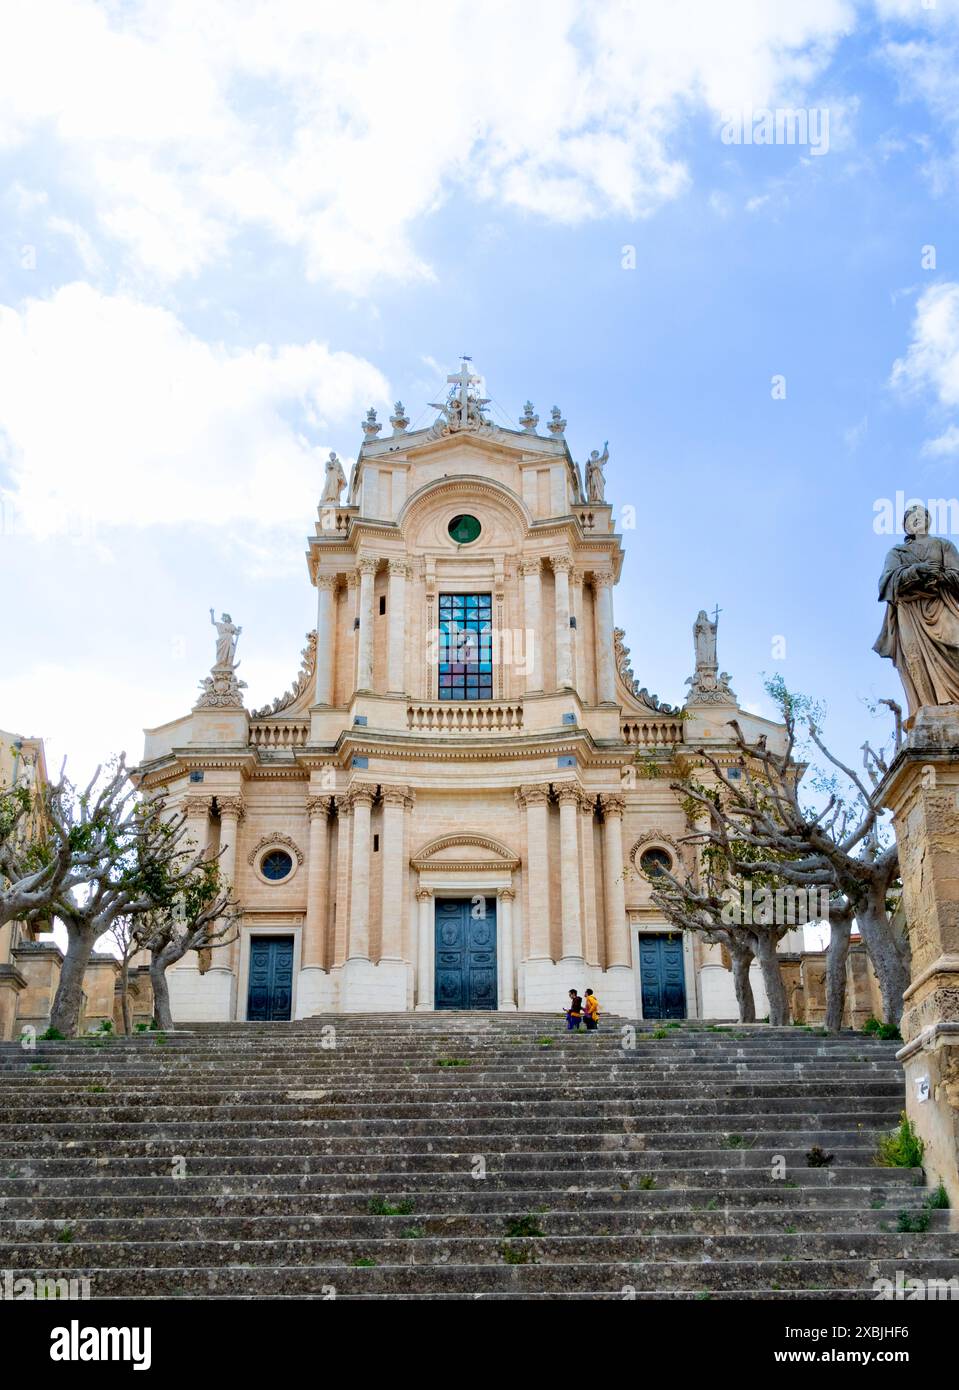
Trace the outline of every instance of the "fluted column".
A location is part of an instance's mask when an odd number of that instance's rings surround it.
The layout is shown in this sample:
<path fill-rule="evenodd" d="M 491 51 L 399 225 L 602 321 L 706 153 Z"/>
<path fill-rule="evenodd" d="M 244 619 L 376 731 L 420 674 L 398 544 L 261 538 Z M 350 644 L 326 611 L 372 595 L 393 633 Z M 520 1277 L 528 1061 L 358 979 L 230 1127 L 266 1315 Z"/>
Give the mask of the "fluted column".
<path fill-rule="evenodd" d="M 586 573 L 581 569 L 572 569 L 570 579 L 570 605 L 571 619 L 575 619 L 576 627 L 570 629 L 571 666 L 573 687 L 585 703 L 588 697 L 587 664 L 584 659 L 583 648 L 583 589 Z"/>
<path fill-rule="evenodd" d="M 599 703 L 615 703 L 615 678 L 612 592 L 613 578 L 612 574 L 595 574 L 593 580 L 596 599 L 596 632 L 597 694 Z"/>
<path fill-rule="evenodd" d="M 315 703 L 329 705 L 333 704 L 333 690 L 335 655 L 335 616 L 337 576 L 323 575 L 317 577 L 317 632 L 316 655 L 316 684 Z"/>
<path fill-rule="evenodd" d="M 497 897 L 497 908 L 499 923 L 499 941 L 501 956 L 501 993 L 499 1001 L 499 1009 L 508 1011 L 516 1009 L 514 959 L 513 922 L 512 909 L 515 896 L 513 889 L 505 888 L 499 890 Z"/>
<path fill-rule="evenodd" d="M 529 959 L 551 960 L 549 924 L 549 880 L 547 823 L 548 807 L 548 786 L 530 785 L 520 787 L 517 797 L 520 805 L 525 808 L 527 820 L 527 857 L 526 872 L 528 895 L 528 911 Z"/>
<path fill-rule="evenodd" d="M 599 952 L 596 909 L 596 892 L 594 838 L 594 798 L 583 794 L 580 801 L 580 821 L 581 875 L 583 894 L 583 928 L 585 960 L 588 965 L 599 966 Z"/>
<path fill-rule="evenodd" d="M 224 891 L 234 891 L 236 877 L 236 861 L 240 823 L 245 813 L 244 801 L 241 796 L 217 796 L 217 805 L 220 817 L 220 843 L 219 870 Z M 240 949 L 239 928 L 239 923 L 233 928 L 237 933 L 236 939 L 228 944 L 214 948 L 212 956 L 212 967 L 217 968 L 227 968 L 238 974 Z"/>
<path fill-rule="evenodd" d="M 624 859 L 622 841 L 622 823 L 625 806 L 623 798 L 617 795 L 603 795 L 602 802 L 604 817 L 603 847 L 604 853 L 606 916 L 606 967 L 629 966 L 629 949 L 625 902 Z"/>
<path fill-rule="evenodd" d="M 369 959 L 370 945 L 370 878 L 371 810 L 375 793 L 372 787 L 359 785 L 351 788 L 350 795 L 353 813 L 353 840 L 348 959 Z"/>
<path fill-rule="evenodd" d="M 391 559 L 388 563 L 388 593 L 387 604 L 389 631 L 388 636 L 388 694 L 405 694 L 406 610 L 406 582 L 409 575 L 409 565 L 405 560 Z"/>
<path fill-rule="evenodd" d="M 310 820 L 309 837 L 309 859 L 307 893 L 307 907 L 301 956 L 301 968 L 325 968 L 325 946 L 327 911 L 329 888 L 329 815 L 332 799 L 328 796 L 310 796 L 306 802 Z"/>
<path fill-rule="evenodd" d="M 357 691 L 372 693 L 373 679 L 373 611 L 374 577 L 377 566 L 376 557 L 364 556 L 359 559 L 357 567 L 360 576 L 359 593 L 359 614 L 357 681 Z"/>
<path fill-rule="evenodd" d="M 352 852 L 351 847 L 351 806 L 349 794 L 336 796 L 337 832 L 335 914 L 333 953 L 333 966 L 342 966 L 346 959 L 349 942 L 349 920 Z"/>
<path fill-rule="evenodd" d="M 560 846 L 562 959 L 583 959 L 584 954 L 581 913 L 578 833 L 579 806 L 581 793 L 577 785 L 567 784 L 556 787 L 560 813 Z"/>
<path fill-rule="evenodd" d="M 539 558 L 522 560 L 519 567 L 524 583 L 524 652 L 526 668 L 526 693 L 541 692 L 543 688 L 542 656 L 540 636 L 542 625 L 542 599 L 541 562 Z"/>
<path fill-rule="evenodd" d="M 405 846 L 407 818 L 414 801 L 413 793 L 407 787 L 383 787 L 382 905 L 382 922 L 381 959 L 399 961 L 403 959 L 402 938 L 407 898 L 407 876 L 404 850 Z"/>
<path fill-rule="evenodd" d="M 431 1011 L 434 1007 L 434 982 L 431 969 L 432 953 L 432 935 L 434 928 L 433 903 L 433 889 L 421 887 L 416 894 L 418 906 L 417 945 L 417 1011 Z"/>
<path fill-rule="evenodd" d="M 563 689 L 571 687 L 573 683 L 572 672 L 570 618 L 570 572 L 573 564 L 568 556 L 551 556 L 551 565 L 554 572 L 555 586 L 555 630 L 556 688 Z"/>
<path fill-rule="evenodd" d="M 206 853 L 209 847 L 210 814 L 212 803 L 212 797 L 208 795 L 188 795 L 182 804 L 182 810 L 186 818 L 185 842 L 184 848 Z"/>
<path fill-rule="evenodd" d="M 359 628 L 359 573 L 355 570 L 350 570 L 346 575 L 348 624 L 350 632 L 350 642 L 351 682 L 347 699 L 351 699 L 357 687 L 357 679 L 359 664 L 360 635 Z"/>

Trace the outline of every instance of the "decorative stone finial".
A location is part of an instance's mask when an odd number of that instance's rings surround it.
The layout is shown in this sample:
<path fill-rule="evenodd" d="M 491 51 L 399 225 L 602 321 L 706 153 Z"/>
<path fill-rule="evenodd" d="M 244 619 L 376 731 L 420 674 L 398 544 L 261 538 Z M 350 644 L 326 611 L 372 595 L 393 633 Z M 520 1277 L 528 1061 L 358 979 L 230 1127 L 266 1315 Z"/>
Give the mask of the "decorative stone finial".
<path fill-rule="evenodd" d="M 562 440 L 565 436 L 564 434 L 567 422 L 563 417 L 559 407 L 554 405 L 551 410 L 551 417 L 547 427 L 551 435 L 556 439 Z"/>
<path fill-rule="evenodd" d="M 374 440 L 379 433 L 382 427 L 377 420 L 377 411 L 371 406 L 362 425 L 363 433 L 368 442 Z"/>
<path fill-rule="evenodd" d="M 524 409 L 524 413 L 520 418 L 519 422 L 527 434 L 535 434 L 537 425 L 539 421 L 539 416 L 535 414 L 532 402 L 528 400 L 525 404 Z"/>
<path fill-rule="evenodd" d="M 406 432 L 410 422 L 405 412 L 402 401 L 397 401 L 394 406 L 394 412 L 390 418 L 390 422 L 393 428 L 394 435 L 400 435 Z"/>

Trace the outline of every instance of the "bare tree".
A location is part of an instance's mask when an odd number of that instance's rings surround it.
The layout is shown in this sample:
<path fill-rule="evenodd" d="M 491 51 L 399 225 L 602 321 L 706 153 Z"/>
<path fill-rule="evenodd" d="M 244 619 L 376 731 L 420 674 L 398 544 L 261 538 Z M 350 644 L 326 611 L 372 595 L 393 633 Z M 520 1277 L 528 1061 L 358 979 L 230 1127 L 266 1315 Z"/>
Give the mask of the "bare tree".
<path fill-rule="evenodd" d="M 51 1014 L 51 1026 L 65 1036 L 74 1036 L 78 1025 L 84 972 L 96 941 L 111 930 L 115 921 L 124 915 L 134 918 L 170 903 L 201 867 L 204 854 L 184 848 L 185 817 L 168 817 L 162 800 L 139 801 L 130 783 L 122 755 L 101 779 L 99 769 L 83 793 L 77 794 L 70 785 L 59 799 L 51 799 L 48 806 L 52 852 L 58 856 L 65 844 L 82 870 L 60 884 L 51 908 L 67 929 L 68 945 Z"/>
<path fill-rule="evenodd" d="M 779 678 L 765 687 L 779 704 L 786 730 L 786 746 L 780 754 L 767 747 L 765 738 L 748 741 L 738 723 L 732 720 L 740 777 L 729 782 L 715 756 L 707 749 L 697 749 L 697 757 L 714 772 L 723 795 L 701 785 L 693 775 L 674 785 L 708 823 L 703 834 L 737 876 L 764 874 L 796 888 L 828 890 L 832 930 L 827 965 L 830 1025 L 838 1028 L 842 1014 L 840 975 L 844 985 L 849 930 L 854 917 L 879 981 L 885 1020 L 898 1023 L 909 978 L 908 944 L 899 939 L 890 918 L 890 895 L 899 873 L 896 842 L 885 830 L 875 789 L 885 761 L 866 745 L 867 781 L 828 750 L 818 729 L 818 711 L 807 698 L 791 694 Z M 805 804 L 802 784 L 808 768 L 794 758 L 798 732 L 803 731 L 833 770 L 815 773 L 810 783 L 820 805 Z"/>
<path fill-rule="evenodd" d="M 133 958 L 142 947 L 136 933 L 136 919 L 126 914 L 117 918 L 113 923 L 109 933 L 119 953 L 118 958 L 120 962 L 119 988 L 123 1029 L 126 1036 L 133 1032 L 129 1000 L 129 968 Z"/>
<path fill-rule="evenodd" d="M 172 901 L 143 915 L 135 929 L 138 942 L 151 952 L 150 976 L 154 994 L 154 1017 L 159 1028 L 174 1027 L 166 971 L 192 949 L 202 958 L 215 945 L 226 946 L 237 938 L 237 923 L 241 911 L 223 885 L 218 862 L 213 859 L 204 861 L 180 887 Z"/>

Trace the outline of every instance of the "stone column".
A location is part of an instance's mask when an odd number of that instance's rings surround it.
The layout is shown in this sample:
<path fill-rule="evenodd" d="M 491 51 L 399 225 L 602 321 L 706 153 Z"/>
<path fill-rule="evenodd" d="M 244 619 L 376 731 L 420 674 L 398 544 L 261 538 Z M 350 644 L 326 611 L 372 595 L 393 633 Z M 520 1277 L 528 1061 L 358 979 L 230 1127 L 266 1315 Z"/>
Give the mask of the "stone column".
<path fill-rule="evenodd" d="M 356 570 L 351 570 L 346 574 L 347 597 L 347 620 L 350 632 L 351 683 L 347 693 L 348 702 L 356 691 L 359 660 L 360 638 L 359 627 L 359 576 Z"/>
<path fill-rule="evenodd" d="M 555 579 L 555 625 L 556 689 L 568 689 L 573 685 L 570 621 L 570 573 L 572 566 L 569 556 L 551 556 L 551 562 Z"/>
<path fill-rule="evenodd" d="M 188 794 L 182 804 L 181 809 L 186 818 L 186 827 L 185 842 L 191 842 L 184 847 L 195 847 L 194 851 L 206 852 L 209 846 L 210 811 L 212 804 L 212 797 L 208 795 Z"/>
<path fill-rule="evenodd" d="M 351 806 L 348 794 L 336 796 L 337 826 L 337 846 L 334 937 L 332 963 L 334 967 L 344 965 L 348 951 L 351 866 Z"/>
<path fill-rule="evenodd" d="M 923 1165 L 932 1186 L 942 1182 L 950 1199 L 953 1229 L 959 1228 L 959 754 L 959 704 L 921 708 L 915 716 L 911 732 L 879 788 L 882 803 L 893 811 L 903 887 L 903 901 L 911 951 L 911 980 L 905 992 L 901 1031 L 905 1044 L 898 1054 L 904 1066 L 906 1111 L 925 1147 Z"/>
<path fill-rule="evenodd" d="M 549 921 L 549 885 L 547 821 L 548 811 L 548 786 L 527 785 L 521 787 L 517 795 L 520 806 L 526 810 L 527 824 L 527 857 L 526 870 L 528 911 L 529 959 L 534 960 L 551 960 Z"/>
<path fill-rule="evenodd" d="M 360 576 L 359 585 L 359 614 L 357 677 L 356 688 L 358 692 L 372 693 L 373 684 L 373 616 L 374 577 L 377 566 L 376 557 L 364 556 L 358 560 L 357 568 Z"/>
<path fill-rule="evenodd" d="M 370 877 L 371 809 L 375 793 L 374 787 L 360 784 L 351 788 L 350 794 L 353 816 L 353 840 L 348 959 L 369 959 L 370 918 Z"/>
<path fill-rule="evenodd" d="M 571 573 L 571 616 L 576 622 L 576 628 L 570 630 L 571 657 L 572 684 L 585 704 L 588 695 L 586 663 L 584 659 L 582 638 L 583 630 L 583 587 L 586 573 L 581 569 L 574 569 Z"/>
<path fill-rule="evenodd" d="M 407 873 L 405 851 L 407 817 L 414 800 L 413 794 L 408 787 L 383 787 L 383 794 L 382 903 L 382 924 L 381 959 L 399 961 L 403 959 L 403 929 L 407 899 Z"/>
<path fill-rule="evenodd" d="M 329 885 L 329 816 L 331 805 L 330 796 L 308 796 L 307 807 L 310 820 L 307 895 L 307 906 L 301 955 L 301 969 L 314 968 L 324 969 L 326 962 L 326 932 Z"/>
<path fill-rule="evenodd" d="M 405 560 L 391 559 L 388 563 L 389 576 L 387 605 L 389 630 L 388 649 L 388 676 L 387 689 L 389 694 L 405 694 L 405 657 L 407 637 L 406 624 L 406 582 L 409 575 L 409 565 Z"/>
<path fill-rule="evenodd" d="M 612 595 L 613 576 L 609 574 L 594 574 L 593 581 L 596 599 L 596 643 L 597 695 L 599 703 L 615 703 L 615 678 Z"/>
<path fill-rule="evenodd" d="M 501 954 L 501 993 L 499 1001 L 499 1010 L 516 1011 L 512 906 L 515 896 L 514 891 L 508 887 L 499 890 L 497 897 L 497 909 L 499 924 L 499 943 Z"/>
<path fill-rule="evenodd" d="M 246 813 L 242 796 L 217 796 L 217 802 L 220 818 L 220 847 L 219 868 L 224 888 L 235 889 L 236 875 L 236 860 L 241 821 Z M 240 952 L 239 921 L 232 929 L 237 932 L 237 938 L 224 947 L 215 947 L 212 954 L 212 968 L 227 968 L 237 977 Z"/>
<path fill-rule="evenodd" d="M 582 963 L 584 955 L 581 915 L 578 830 L 579 808 L 581 792 L 577 785 L 567 784 L 555 787 L 560 809 L 560 843 L 562 956 L 563 962 Z"/>
<path fill-rule="evenodd" d="M 420 887 L 416 894 L 418 906 L 417 947 L 417 996 L 416 1011 L 432 1011 L 434 1007 L 434 980 L 431 968 L 432 954 L 432 935 L 434 922 L 433 907 L 433 889 Z"/>
<path fill-rule="evenodd" d="M 526 693 L 543 692 L 542 655 L 540 637 L 542 622 L 542 599 L 541 562 L 539 558 L 521 560 L 519 569 L 524 585 L 524 654 L 527 671 Z"/>
<path fill-rule="evenodd" d="M 593 967 L 600 964 L 596 909 L 595 858 L 594 849 L 594 798 L 584 794 L 580 800 L 581 822 L 580 826 L 581 874 L 583 893 L 583 927 L 585 962 Z"/>
<path fill-rule="evenodd" d="M 629 967 L 629 946 L 625 904 L 624 860 L 622 841 L 622 822 L 625 806 L 622 796 L 603 794 L 602 799 L 604 818 L 603 848 L 604 852 L 606 917 L 606 968 Z"/>
<path fill-rule="evenodd" d="M 316 656 L 316 682 L 315 703 L 332 706 L 335 657 L 335 619 L 337 576 L 323 575 L 317 577 L 317 633 Z"/>

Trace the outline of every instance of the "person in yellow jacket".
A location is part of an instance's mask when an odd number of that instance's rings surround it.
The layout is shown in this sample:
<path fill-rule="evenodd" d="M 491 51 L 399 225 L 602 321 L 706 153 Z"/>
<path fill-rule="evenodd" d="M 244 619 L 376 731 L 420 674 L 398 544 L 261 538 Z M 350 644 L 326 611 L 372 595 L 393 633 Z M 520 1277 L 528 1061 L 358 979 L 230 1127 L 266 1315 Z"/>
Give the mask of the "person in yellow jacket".
<path fill-rule="evenodd" d="M 587 987 L 584 1002 L 584 1015 L 587 1031 L 595 1031 L 598 1027 L 600 1012 L 598 1002 L 591 988 Z"/>

